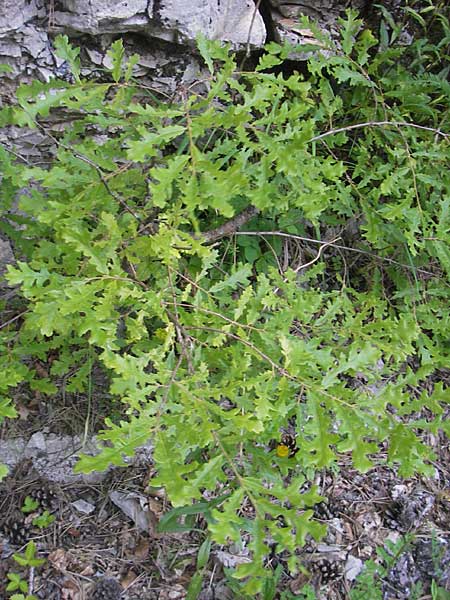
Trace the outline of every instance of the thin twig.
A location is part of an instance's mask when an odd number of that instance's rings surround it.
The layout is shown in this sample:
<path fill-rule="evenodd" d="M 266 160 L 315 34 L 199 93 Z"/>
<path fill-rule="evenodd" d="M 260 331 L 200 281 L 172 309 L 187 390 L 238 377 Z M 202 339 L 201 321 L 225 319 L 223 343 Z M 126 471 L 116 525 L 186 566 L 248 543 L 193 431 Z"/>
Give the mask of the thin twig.
<path fill-rule="evenodd" d="M 192 131 L 192 122 L 191 117 L 188 106 L 188 99 L 186 94 L 183 90 L 181 94 L 183 100 L 186 118 L 186 130 L 188 135 L 189 145 L 189 149 L 191 162 L 192 172 L 192 176 L 195 177 L 197 172 L 196 165 L 196 148 Z"/>
<path fill-rule="evenodd" d="M 317 254 L 312 260 L 304 264 L 302 264 L 296 267 L 293 271 L 296 273 L 302 269 L 304 269 L 310 266 L 319 260 L 320 257 L 323 250 L 328 246 L 335 246 L 335 242 L 341 238 L 338 237 L 331 241 L 327 242 L 325 242 L 321 245 Z"/>
<path fill-rule="evenodd" d="M 313 390 L 319 391 L 320 394 L 334 401 L 351 409 L 355 408 L 354 406 L 342 398 L 334 395 L 328 392 L 319 384 L 306 383 L 297 376 L 291 374 L 284 368 L 280 366 L 271 358 L 252 343 L 233 333 L 216 328 L 204 326 L 186 325 L 184 329 L 192 330 L 208 331 L 224 335 L 241 343 L 249 348 L 265 361 L 269 363 L 279 374 L 309 390 L 315 391 Z M 175 385 L 179 385 L 177 381 Z"/>
<path fill-rule="evenodd" d="M 167 314 L 172 321 L 174 325 L 176 332 L 177 338 L 180 344 L 181 348 L 181 354 L 185 357 L 188 367 L 188 371 L 191 376 L 194 372 L 194 368 L 191 359 L 191 354 L 185 339 L 183 326 L 180 323 L 178 311 L 178 307 L 177 300 L 174 287 L 173 285 L 171 269 L 169 267 L 168 272 L 168 278 L 172 296 L 173 300 L 174 312 L 176 314 L 172 315 L 168 310 Z"/>
<path fill-rule="evenodd" d="M 212 298 L 213 298 L 213 296 L 209 291 L 198 284 L 190 278 L 182 273 L 178 271 L 169 265 L 168 268 L 171 270 L 179 277 L 195 287 L 197 289 L 201 291 Z"/>
<path fill-rule="evenodd" d="M 177 362 L 172 372 L 168 383 L 164 385 L 165 389 L 157 410 L 155 414 L 155 427 L 152 431 L 153 436 L 156 438 L 156 434 L 160 432 L 161 426 L 161 421 L 164 410 L 167 402 L 171 387 L 176 381 L 177 374 L 183 360 L 183 354 L 181 353 L 178 358 Z"/>
<path fill-rule="evenodd" d="M 24 315 L 29 312 L 29 309 L 28 309 L 26 310 L 25 310 L 20 313 L 6 322 L 1 324 L 0 325 L 0 329 L 2 329 L 5 327 L 6 327 L 12 323 L 17 320 Z"/>
<path fill-rule="evenodd" d="M 28 581 L 28 592 L 31 596 L 33 594 L 34 588 L 35 566 L 30 566 L 29 576 Z"/>
<path fill-rule="evenodd" d="M 27 165 L 31 166 L 32 163 L 23 156 L 22 156 L 10 148 L 7 147 L 4 143 L 0 143 L 0 146 L 4 148 L 7 152 L 13 155 L 19 160 L 26 163 Z"/>
<path fill-rule="evenodd" d="M 394 127 L 409 127 L 432 132 L 445 138 L 450 137 L 450 134 L 445 133 L 440 130 L 431 127 L 423 126 L 413 123 L 389 121 L 370 121 L 372 122 L 367 122 L 355 124 L 339 128 L 333 129 L 313 137 L 306 142 L 308 143 L 313 142 L 341 132 L 367 127 L 387 126 Z"/>
<path fill-rule="evenodd" d="M 278 231 L 238 231 L 233 235 L 243 235 L 258 236 L 262 237 L 268 235 L 290 238 L 322 245 L 325 243 L 338 249 L 345 250 L 369 256 L 385 262 L 389 263 L 430 276 L 435 277 L 436 274 L 420 268 L 405 264 L 390 258 L 380 256 L 374 253 L 356 248 L 349 247 L 331 242 L 324 242 L 323 240 L 319 240 Z"/>
<path fill-rule="evenodd" d="M 306 263 L 298 265 L 295 269 L 293 269 L 294 273 L 298 273 L 301 269 L 305 269 L 313 264 L 318 261 L 325 247 L 333 245 L 339 238 L 335 238 L 334 240 L 327 242 L 323 242 L 319 249 L 318 253 L 313 259 Z M 274 289 L 274 294 L 278 295 L 280 288 L 278 287 Z M 287 283 L 288 279 L 284 277 L 284 282 Z"/>
<path fill-rule="evenodd" d="M 227 461 L 229 466 L 233 472 L 242 489 L 244 490 L 248 498 L 252 504 L 258 517 L 263 519 L 263 515 L 260 510 L 251 490 L 248 487 L 246 480 L 241 475 L 233 460 L 222 443 L 219 436 L 215 430 L 211 428 L 210 432 L 216 444 Z M 206 411 L 210 414 L 212 423 L 214 418 L 208 406 L 208 402 L 205 402 L 205 399 L 197 396 L 190 390 L 184 386 L 179 382 L 175 381 L 174 384 L 196 401 L 199 405 L 206 404 Z"/>
<path fill-rule="evenodd" d="M 237 335 L 233 333 L 216 328 L 204 326 L 186 325 L 184 329 L 191 330 L 189 329 L 208 331 L 224 335 L 242 343 L 243 344 L 248 347 L 257 354 L 264 360 L 270 364 L 274 369 L 282 375 L 289 379 L 293 381 L 297 381 L 297 378 L 281 367 L 267 355 L 251 343 Z"/>
<path fill-rule="evenodd" d="M 79 159 L 95 169 L 100 180 L 110 196 L 116 200 L 122 207 L 138 221 L 140 221 L 138 216 L 126 203 L 120 196 L 111 190 L 102 170 L 101 167 L 89 158 L 69 147 L 55 137 L 40 123 L 34 119 L 34 121 L 38 128 L 42 130 L 57 146 L 62 148 L 71 153 L 75 157 Z"/>
<path fill-rule="evenodd" d="M 193 309 L 195 311 L 199 311 L 206 314 L 215 316 L 222 319 L 228 323 L 238 327 L 264 333 L 264 329 L 256 327 L 235 321 L 217 312 L 197 306 L 193 304 L 184 302 L 178 302 L 177 305 L 178 307 L 189 308 Z M 175 302 L 169 302 L 165 301 L 161 303 L 164 305 L 175 305 Z"/>
<path fill-rule="evenodd" d="M 246 57 L 247 59 L 250 55 L 250 47 L 251 35 L 256 17 L 259 11 L 261 0 L 257 0 L 255 3 L 255 8 L 254 8 L 249 28 L 248 33 L 246 45 L 246 50 L 244 58 L 240 66 L 241 71 L 242 70 Z"/>
<path fill-rule="evenodd" d="M 280 263 L 280 261 L 277 255 L 276 251 L 267 239 L 263 236 L 262 237 L 264 243 L 268 246 L 274 257 L 275 262 L 277 263 L 277 267 L 280 274 L 281 275 L 282 275 L 284 271 L 283 267 Z"/>

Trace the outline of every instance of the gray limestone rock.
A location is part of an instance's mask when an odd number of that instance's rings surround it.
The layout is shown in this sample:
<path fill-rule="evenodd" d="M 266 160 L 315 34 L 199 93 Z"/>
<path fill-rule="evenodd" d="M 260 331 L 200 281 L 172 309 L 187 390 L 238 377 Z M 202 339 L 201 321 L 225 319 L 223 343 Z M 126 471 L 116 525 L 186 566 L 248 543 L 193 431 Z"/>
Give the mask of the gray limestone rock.
<path fill-rule="evenodd" d="M 162 0 L 154 10 L 152 16 L 155 21 L 160 23 L 165 30 L 172 31 L 177 38 L 172 41 L 190 42 L 194 41 L 199 33 L 203 33 L 207 38 L 232 42 L 236 46 L 244 46 L 249 43 L 253 46 L 259 47 L 263 45 L 266 37 L 265 27 L 261 14 L 257 11 L 255 3 L 251 0 L 186 0 L 182 3 L 177 0 Z"/>
<path fill-rule="evenodd" d="M 15 261 L 14 255 L 10 243 L 6 240 L 0 238 L 0 288 L 6 285 L 6 283 L 3 278 L 3 276 L 6 270 L 6 266 L 9 264 L 13 264 Z"/>
<path fill-rule="evenodd" d="M 309 17 L 320 29 L 325 34 L 331 34 L 333 38 L 338 36 L 337 22 L 339 17 L 344 15 L 345 9 L 351 7 L 362 11 L 366 3 L 365 0 L 353 0 L 346 2 L 339 0 L 317 0 L 313 2 L 305 0 L 269 0 L 271 7 L 270 11 L 275 37 L 278 42 L 287 42 L 293 45 L 306 44 L 318 45 L 313 33 L 304 27 L 300 26 L 299 21 L 300 17 Z M 305 60 L 305 54 L 294 54 L 290 58 L 294 60 Z"/>
<path fill-rule="evenodd" d="M 38 15 L 38 8 L 36 0 L 0 0 L 0 36 L 2 36 L 6 33 L 12 32 L 17 30 Z"/>
<path fill-rule="evenodd" d="M 59 10 L 54 12 L 54 25 L 56 29 L 70 30 L 74 34 L 85 34 L 96 35 L 108 33 L 121 33 L 137 31 L 145 32 L 148 28 L 149 22 L 147 10 L 152 7 L 152 3 L 144 0 L 62 0 Z"/>
<path fill-rule="evenodd" d="M 252 0 L 186 0 L 182 3 L 178 0 L 162 0 L 158 3 L 146 0 L 62 0 L 61 7 L 54 15 L 54 24 L 57 29 L 69 30 L 74 34 L 85 34 L 96 35 L 109 33 L 139 32 L 147 37 L 160 39 L 179 44 L 192 44 L 200 32 L 209 38 L 232 42 L 235 46 L 243 46 L 249 43 L 253 46 L 259 47 L 263 45 L 266 35 L 264 23 Z"/>
<path fill-rule="evenodd" d="M 103 480 L 112 467 L 105 471 L 86 474 L 73 473 L 73 468 L 81 454 L 94 455 L 98 453 L 103 446 L 94 437 L 84 441 L 78 436 L 68 436 L 38 431 L 27 440 L 23 438 L 17 438 L 9 440 L 0 440 L 0 464 L 6 464 L 11 470 L 24 459 L 30 459 L 33 469 L 46 480 L 63 484 L 78 482 L 94 483 Z M 138 466 L 148 465 L 152 461 L 153 443 L 149 441 L 137 449 L 133 457 L 125 457 L 124 461 L 128 464 Z"/>
<path fill-rule="evenodd" d="M 59 74 L 60 61 L 54 54 L 52 39 L 57 34 L 65 34 L 72 38 L 87 36 L 91 38 L 87 44 L 82 43 L 91 54 L 95 53 L 94 68 L 102 63 L 98 54 L 110 45 L 116 35 L 123 35 L 130 47 L 130 53 L 146 54 L 146 61 L 152 62 L 151 53 L 159 51 L 158 45 L 168 41 L 171 45 L 165 46 L 166 62 L 171 62 L 186 45 L 194 51 L 196 38 L 200 33 L 209 38 L 231 42 L 235 48 L 260 47 L 264 44 L 266 37 L 264 21 L 253 0 L 157 0 L 59 0 L 55 6 L 55 0 L 0 0 L 0 62 L 10 66 L 10 72 L 0 75 L 2 86 L 1 99 L 8 101 L 12 89 L 19 83 L 28 83 L 37 78 L 44 82 Z M 161 86 L 165 87 L 165 73 L 157 73 Z M 144 64 L 139 73 L 140 77 L 147 75 Z M 132 39 L 137 32 L 141 38 Z M 173 85 L 168 86 L 173 92 Z"/>

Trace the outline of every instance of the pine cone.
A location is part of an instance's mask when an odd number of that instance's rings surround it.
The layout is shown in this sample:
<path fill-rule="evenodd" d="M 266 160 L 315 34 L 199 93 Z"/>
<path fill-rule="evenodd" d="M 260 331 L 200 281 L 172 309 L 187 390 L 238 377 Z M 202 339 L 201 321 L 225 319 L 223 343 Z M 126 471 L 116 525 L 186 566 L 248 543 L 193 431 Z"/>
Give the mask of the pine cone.
<path fill-rule="evenodd" d="M 315 561 L 308 566 L 310 570 L 319 580 L 319 584 L 325 584 L 338 579 L 342 576 L 342 567 L 341 563 L 337 560 L 329 558 L 322 558 L 317 561 Z"/>
<path fill-rule="evenodd" d="M 119 600 L 121 597 L 123 589 L 119 583 L 113 578 L 104 577 L 97 582 L 92 590 L 89 600 Z"/>
<path fill-rule="evenodd" d="M 339 510 L 337 506 L 333 506 L 332 501 L 330 503 L 324 502 L 317 503 L 314 507 L 314 517 L 320 520 L 327 521 L 333 518 L 337 515 Z"/>
<path fill-rule="evenodd" d="M 390 506 L 384 511 L 383 519 L 387 527 L 403 532 L 406 532 L 412 529 L 417 529 L 423 522 L 428 514 L 432 509 L 434 505 L 434 497 L 428 492 L 421 489 L 417 489 L 407 496 L 403 496 L 392 502 Z"/>
<path fill-rule="evenodd" d="M 390 506 L 386 508 L 383 514 L 383 521 L 385 526 L 390 529 L 398 531 L 403 532 L 403 527 L 401 523 L 402 503 L 398 501 L 394 501 Z"/>
<path fill-rule="evenodd" d="M 431 511 L 433 509 L 435 500 L 433 495 L 425 489 L 417 488 L 407 497 L 404 500 L 400 517 L 400 523 L 405 531 L 418 528 L 424 521 L 426 517 Z"/>
<path fill-rule="evenodd" d="M 25 522 L 25 517 L 20 513 L 15 513 L 7 518 L 0 528 L 0 532 L 6 537 L 12 545 L 18 545 L 20 546 L 24 544 L 28 541 L 30 530 L 30 525 Z"/>
<path fill-rule="evenodd" d="M 56 492 L 54 488 L 50 486 L 47 482 L 42 482 L 41 487 L 36 487 L 31 490 L 28 494 L 31 498 L 39 503 L 39 507 L 50 512 L 52 512 L 56 510 L 58 502 L 58 497 Z"/>

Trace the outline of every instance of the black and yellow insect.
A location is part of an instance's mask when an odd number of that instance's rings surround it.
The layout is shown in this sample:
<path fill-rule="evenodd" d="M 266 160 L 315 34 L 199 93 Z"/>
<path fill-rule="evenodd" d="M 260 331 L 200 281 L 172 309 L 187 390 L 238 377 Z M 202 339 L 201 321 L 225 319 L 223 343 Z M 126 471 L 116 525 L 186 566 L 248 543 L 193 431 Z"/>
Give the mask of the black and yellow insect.
<path fill-rule="evenodd" d="M 296 445 L 296 441 L 295 436 L 286 433 L 282 435 L 280 442 L 276 445 L 276 453 L 278 457 L 283 458 L 291 458 L 297 453 L 298 449 Z"/>

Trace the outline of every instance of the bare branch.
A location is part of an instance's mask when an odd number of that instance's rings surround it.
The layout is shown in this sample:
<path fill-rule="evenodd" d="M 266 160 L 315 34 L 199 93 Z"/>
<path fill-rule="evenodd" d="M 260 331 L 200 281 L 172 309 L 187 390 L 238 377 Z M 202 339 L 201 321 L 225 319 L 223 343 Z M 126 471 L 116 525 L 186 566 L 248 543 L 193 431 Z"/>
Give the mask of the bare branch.
<path fill-rule="evenodd" d="M 198 235 L 194 235 L 194 237 L 203 239 L 208 244 L 215 242 L 224 237 L 230 236 L 236 233 L 239 228 L 259 213 L 259 209 L 251 205 L 228 221 L 216 228 L 202 233 Z"/>
<path fill-rule="evenodd" d="M 233 235 L 240 235 L 257 236 L 261 237 L 270 235 L 293 239 L 321 245 L 322 247 L 327 246 L 360 254 L 369 256 L 384 262 L 397 265 L 407 269 L 416 271 L 425 275 L 435 277 L 436 274 L 426 270 L 411 265 L 405 264 L 390 258 L 380 256 L 375 253 L 334 243 L 334 241 L 329 241 L 319 240 L 278 231 L 238 231 Z M 303 265 L 299 268 L 302 268 L 307 265 Z"/>
<path fill-rule="evenodd" d="M 374 121 L 370 122 L 365 122 L 334 129 L 328 131 L 309 139 L 307 143 L 314 142 L 338 133 L 357 129 L 367 127 L 381 127 L 385 126 L 396 127 L 409 127 L 432 132 L 445 138 L 446 140 L 450 135 L 450 134 L 445 133 L 438 129 L 419 125 L 414 123 L 389 121 Z"/>

